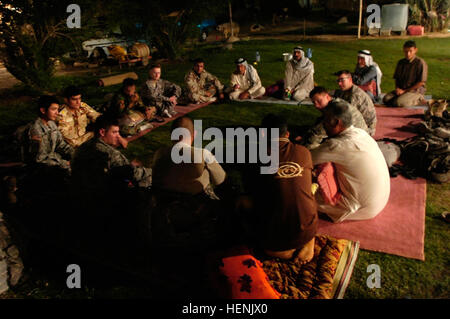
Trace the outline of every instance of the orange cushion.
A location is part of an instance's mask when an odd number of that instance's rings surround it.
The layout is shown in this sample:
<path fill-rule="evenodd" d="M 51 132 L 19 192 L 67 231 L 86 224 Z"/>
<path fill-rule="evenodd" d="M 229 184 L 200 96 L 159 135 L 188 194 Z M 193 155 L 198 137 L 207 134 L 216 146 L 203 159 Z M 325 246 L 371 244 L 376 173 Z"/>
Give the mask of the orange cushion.
<path fill-rule="evenodd" d="M 250 255 L 240 255 L 238 256 L 227 257 L 222 259 L 223 265 L 220 266 L 221 273 L 227 277 L 228 284 L 231 286 L 231 299 L 279 299 L 280 295 L 270 284 L 267 276 L 262 267 L 262 263 Z"/>
<path fill-rule="evenodd" d="M 333 163 L 328 162 L 316 166 L 316 170 L 317 174 L 317 181 L 319 185 L 319 189 L 323 199 L 327 204 L 335 206 L 340 199 L 342 194 L 339 189 L 339 186 L 337 181 L 335 168 Z"/>

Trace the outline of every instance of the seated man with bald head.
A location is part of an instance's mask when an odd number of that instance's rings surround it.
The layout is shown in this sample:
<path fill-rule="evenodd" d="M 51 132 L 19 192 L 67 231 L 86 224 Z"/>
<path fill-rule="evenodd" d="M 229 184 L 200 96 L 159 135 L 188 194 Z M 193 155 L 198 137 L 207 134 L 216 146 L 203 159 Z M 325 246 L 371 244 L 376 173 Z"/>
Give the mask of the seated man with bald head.
<path fill-rule="evenodd" d="M 318 204 L 318 211 L 326 214 L 335 222 L 340 222 L 344 220 L 360 220 L 371 219 L 380 213 L 387 203 L 390 192 L 390 178 L 388 168 L 384 157 L 375 140 L 363 130 L 352 126 L 352 116 L 347 104 L 333 101 L 324 109 L 324 125 L 327 135 L 331 137 L 311 152 L 313 164 L 317 165 L 329 162 L 334 164 L 337 182 L 341 195 L 335 204 L 327 202 L 318 191 L 315 196 Z"/>
<path fill-rule="evenodd" d="M 213 199 L 218 199 L 213 190 L 212 186 L 221 184 L 225 179 L 225 172 L 212 153 L 207 150 L 193 147 L 192 144 L 197 133 L 194 129 L 193 121 L 188 117 L 181 117 L 173 121 L 172 130 L 172 136 L 177 132 L 181 132 L 178 140 L 173 141 L 174 145 L 162 148 L 157 151 L 154 157 L 153 164 L 154 174 L 153 179 L 155 188 L 194 195 L 204 193 Z"/>
<path fill-rule="evenodd" d="M 226 174 L 214 156 L 207 150 L 191 146 L 196 134 L 192 120 L 187 117 L 180 117 L 173 121 L 172 134 L 173 145 L 159 149 L 154 156 L 153 165 L 153 187 L 155 202 L 155 208 L 152 214 L 153 241 L 160 247 L 178 247 L 184 250 L 197 249 L 203 250 L 205 246 L 214 245 L 218 237 L 220 223 L 217 222 L 220 217 L 223 203 L 216 194 L 212 187 L 224 183 Z"/>

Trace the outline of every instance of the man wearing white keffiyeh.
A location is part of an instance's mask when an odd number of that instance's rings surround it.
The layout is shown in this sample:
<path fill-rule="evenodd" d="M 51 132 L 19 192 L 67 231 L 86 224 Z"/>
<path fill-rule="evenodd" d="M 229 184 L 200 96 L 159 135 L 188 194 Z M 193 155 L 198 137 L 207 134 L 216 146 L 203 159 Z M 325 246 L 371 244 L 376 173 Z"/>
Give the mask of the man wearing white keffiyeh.
<path fill-rule="evenodd" d="M 314 87 L 314 80 L 313 76 L 314 72 L 314 64 L 305 55 L 302 47 L 295 47 L 293 53 L 293 58 L 286 63 L 285 77 L 284 82 L 285 90 L 283 98 L 287 100 L 293 99 L 297 101 L 301 101 L 308 97 L 310 92 Z"/>
<path fill-rule="evenodd" d="M 236 67 L 236 71 L 232 73 L 231 78 L 230 84 L 232 92 L 229 95 L 230 99 L 232 100 L 256 98 L 261 96 L 265 94 L 265 89 L 262 85 L 261 81 L 255 68 L 247 63 L 247 62 L 244 58 L 240 58 L 235 61 Z"/>
<path fill-rule="evenodd" d="M 355 70 L 353 74 L 353 82 L 361 88 L 371 97 L 374 102 L 381 93 L 381 87 L 380 89 L 382 73 L 377 63 L 373 61 L 373 58 L 369 50 L 362 50 L 358 52 L 358 62 L 356 66 Z M 371 81 L 375 82 L 375 87 L 372 87 Z"/>

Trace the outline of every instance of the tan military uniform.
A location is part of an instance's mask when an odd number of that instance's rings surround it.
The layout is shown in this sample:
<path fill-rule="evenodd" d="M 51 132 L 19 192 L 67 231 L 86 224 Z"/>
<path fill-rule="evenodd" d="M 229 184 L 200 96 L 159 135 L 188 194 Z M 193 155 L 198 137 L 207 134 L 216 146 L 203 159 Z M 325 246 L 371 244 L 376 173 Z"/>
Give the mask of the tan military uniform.
<path fill-rule="evenodd" d="M 230 100 L 238 100 L 241 93 L 248 91 L 251 98 L 256 98 L 261 96 L 265 94 L 265 89 L 262 85 L 261 81 L 256 70 L 254 70 L 255 74 L 255 81 L 252 86 L 252 84 L 247 74 L 241 75 L 240 73 L 232 72 L 230 84 L 232 89 L 236 84 L 239 85 L 239 89 L 233 91 L 229 94 Z"/>
<path fill-rule="evenodd" d="M 339 90 L 341 89 L 336 90 L 334 96 L 342 99 L 348 102 L 356 107 L 360 111 L 363 116 L 367 126 L 369 129 L 368 133 L 372 136 L 375 134 L 377 121 L 375 108 L 372 100 L 369 95 L 356 85 L 353 85 L 351 89 L 345 91 Z"/>
<path fill-rule="evenodd" d="M 204 70 L 198 75 L 194 70 L 190 70 L 185 77 L 185 81 L 187 88 L 187 97 L 190 103 L 201 103 L 214 102 L 217 98 L 214 96 L 218 93 L 222 93 L 224 87 L 217 77 L 208 72 Z M 209 92 L 209 96 L 205 95 Z"/>
<path fill-rule="evenodd" d="M 58 127 L 65 139 L 71 146 L 75 147 L 79 146 L 94 136 L 93 132 L 86 132 L 86 127 L 90 122 L 94 122 L 101 114 L 84 102 L 81 102 L 80 108 L 77 110 L 70 109 L 67 105 L 63 105 L 59 113 L 58 122 Z"/>

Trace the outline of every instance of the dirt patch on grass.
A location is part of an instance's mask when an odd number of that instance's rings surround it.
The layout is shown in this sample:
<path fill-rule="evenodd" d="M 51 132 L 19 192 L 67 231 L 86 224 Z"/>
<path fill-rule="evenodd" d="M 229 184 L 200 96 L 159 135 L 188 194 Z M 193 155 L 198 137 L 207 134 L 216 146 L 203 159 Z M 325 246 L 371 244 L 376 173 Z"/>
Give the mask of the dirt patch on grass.
<path fill-rule="evenodd" d="M 338 42 L 342 42 L 358 40 L 357 35 L 335 35 L 331 34 L 317 35 L 310 35 L 304 36 L 300 34 L 292 35 L 272 35 L 268 34 L 264 35 L 251 34 L 247 34 L 246 36 L 250 38 L 250 40 L 263 40 L 272 39 L 288 41 L 311 40 L 317 41 Z M 383 39 L 387 40 L 398 39 L 409 39 L 412 37 L 408 36 L 392 35 L 394 36 L 361 36 L 359 40 L 379 40 Z M 435 33 L 422 36 L 418 36 L 414 38 L 450 38 L 450 33 L 446 34 L 439 33 Z M 243 38 L 245 35 L 242 35 Z"/>

